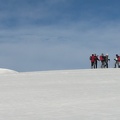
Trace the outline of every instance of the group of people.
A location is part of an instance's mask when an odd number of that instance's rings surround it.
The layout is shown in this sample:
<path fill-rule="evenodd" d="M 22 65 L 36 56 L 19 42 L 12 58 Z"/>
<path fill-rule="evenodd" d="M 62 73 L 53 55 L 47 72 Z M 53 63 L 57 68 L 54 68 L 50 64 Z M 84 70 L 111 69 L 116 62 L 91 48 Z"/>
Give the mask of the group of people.
<path fill-rule="evenodd" d="M 104 55 L 103 53 L 99 56 L 95 54 L 92 54 L 89 59 L 90 59 L 91 63 L 91 69 L 94 69 L 92 68 L 96 69 L 98 66 L 98 61 L 102 62 L 101 63 L 101 66 L 99 67 L 104 68 L 108 68 L 108 62 L 110 61 L 109 56 L 108 54 Z M 120 57 L 117 53 L 116 56 L 114 60 L 115 60 L 115 63 L 114 68 L 120 68 Z"/>

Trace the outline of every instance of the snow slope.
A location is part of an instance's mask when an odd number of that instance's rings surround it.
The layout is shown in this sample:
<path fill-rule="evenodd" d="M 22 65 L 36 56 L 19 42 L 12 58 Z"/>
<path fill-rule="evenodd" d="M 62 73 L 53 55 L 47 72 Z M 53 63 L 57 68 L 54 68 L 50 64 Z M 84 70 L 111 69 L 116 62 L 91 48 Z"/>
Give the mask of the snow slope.
<path fill-rule="evenodd" d="M 13 70 L 2 68 L 0 68 L 0 75 L 3 74 L 11 74 L 12 73 L 13 74 L 18 72 Z"/>
<path fill-rule="evenodd" d="M 92 70 L 88 69 L 80 70 L 66 70 L 34 72 L 28 72 L 9 74 L 1 74 L 0 77 L 0 120 L 120 120 L 120 80 L 119 76 L 120 72 L 120 68 L 116 69 L 100 69 Z"/>

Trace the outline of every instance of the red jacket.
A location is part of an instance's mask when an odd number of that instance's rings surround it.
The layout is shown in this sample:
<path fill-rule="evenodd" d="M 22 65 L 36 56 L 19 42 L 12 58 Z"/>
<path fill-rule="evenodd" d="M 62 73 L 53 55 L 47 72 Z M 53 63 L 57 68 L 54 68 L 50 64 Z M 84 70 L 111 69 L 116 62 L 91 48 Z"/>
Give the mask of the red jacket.
<path fill-rule="evenodd" d="M 117 60 L 118 58 L 118 62 L 120 62 L 120 56 L 118 56 Z"/>
<path fill-rule="evenodd" d="M 100 61 L 103 61 L 104 60 L 104 56 L 101 55 L 100 57 Z"/>
<path fill-rule="evenodd" d="M 92 62 L 96 61 L 95 60 L 95 56 L 94 55 L 90 56 L 91 63 Z"/>

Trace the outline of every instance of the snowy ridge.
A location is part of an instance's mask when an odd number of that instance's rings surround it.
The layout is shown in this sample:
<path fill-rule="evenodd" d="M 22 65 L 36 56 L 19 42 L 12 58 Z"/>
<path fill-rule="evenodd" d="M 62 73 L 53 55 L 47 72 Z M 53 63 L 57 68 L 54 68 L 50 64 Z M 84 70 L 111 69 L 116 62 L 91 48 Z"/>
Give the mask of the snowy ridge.
<path fill-rule="evenodd" d="M 2 68 L 0 68 L 0 74 L 9 74 L 18 73 L 18 72 L 13 70 Z"/>
<path fill-rule="evenodd" d="M 119 113 L 120 106 L 120 77 L 119 79 L 120 70 L 119 68 L 115 69 L 110 69 L 95 69 L 73 70 L 68 70 L 46 71 L 28 72 L 24 72 L 16 74 L 0 75 L 0 119 L 3 120 L 120 120 L 120 111 Z"/>
<path fill-rule="evenodd" d="M 97 79 L 95 78 L 100 79 L 103 77 L 106 77 L 104 78 L 105 80 L 107 76 L 108 78 L 109 76 L 111 80 L 112 78 L 117 76 L 118 80 L 120 78 L 118 77 L 120 73 L 120 69 L 118 68 L 110 68 L 108 69 L 84 69 L 68 70 L 59 70 L 43 71 L 27 72 L 20 73 L 26 75 L 26 74 L 29 75 L 34 75 L 32 76 L 36 75 L 41 76 L 46 76 L 46 79 L 49 79 L 48 76 L 52 76 L 53 78 L 57 76 L 61 76 L 65 77 L 65 76 L 69 78 L 69 77 L 74 76 L 75 78 L 77 77 L 79 79 L 85 77 L 83 78 L 88 79 L 89 75 L 91 78 L 92 79 Z"/>

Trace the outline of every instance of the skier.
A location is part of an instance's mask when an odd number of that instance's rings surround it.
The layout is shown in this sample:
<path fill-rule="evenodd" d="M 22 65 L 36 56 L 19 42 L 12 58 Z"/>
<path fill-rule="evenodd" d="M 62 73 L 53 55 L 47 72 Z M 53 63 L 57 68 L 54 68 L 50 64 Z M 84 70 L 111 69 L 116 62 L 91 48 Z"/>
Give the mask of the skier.
<path fill-rule="evenodd" d="M 114 68 L 118 68 L 116 67 L 120 68 L 120 57 L 117 53 L 116 56 L 117 57 L 113 60 L 115 60 L 115 64 Z"/>
<path fill-rule="evenodd" d="M 91 69 L 94 68 L 95 68 L 95 57 L 93 53 L 90 57 L 91 65 Z"/>

